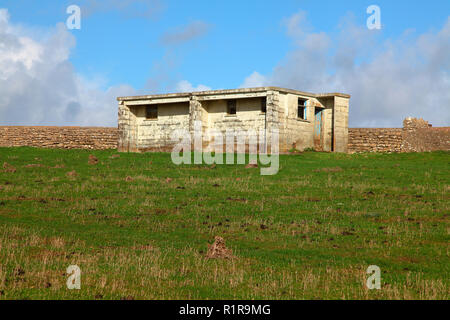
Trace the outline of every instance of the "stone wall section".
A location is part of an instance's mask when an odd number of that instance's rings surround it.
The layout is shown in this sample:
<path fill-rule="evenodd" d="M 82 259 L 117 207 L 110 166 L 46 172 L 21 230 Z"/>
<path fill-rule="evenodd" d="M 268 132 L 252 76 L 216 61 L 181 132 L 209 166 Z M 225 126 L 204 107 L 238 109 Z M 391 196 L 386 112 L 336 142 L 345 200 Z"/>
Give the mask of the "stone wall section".
<path fill-rule="evenodd" d="M 118 139 L 119 137 L 117 128 L 103 127 L 67 127 L 45 126 L 0 126 L 0 147 L 7 147 L 28 146 L 46 148 L 79 149 L 116 149 L 118 146 Z"/>
<path fill-rule="evenodd" d="M 403 129 L 399 128 L 349 128 L 349 138 L 348 149 L 350 153 L 361 152 L 402 152 L 402 139 Z"/>
<path fill-rule="evenodd" d="M 450 127 L 439 127 L 433 128 L 432 125 L 422 119 L 408 118 L 403 121 L 403 132 L 402 151 L 407 152 L 421 152 L 441 150 L 450 150 Z"/>
<path fill-rule="evenodd" d="M 423 152 L 441 150 L 450 151 L 450 127 L 438 127 L 434 128 L 426 121 L 422 119 L 408 118 L 403 121 L 403 128 L 349 128 L 349 139 L 348 148 L 350 153 L 361 152 Z"/>

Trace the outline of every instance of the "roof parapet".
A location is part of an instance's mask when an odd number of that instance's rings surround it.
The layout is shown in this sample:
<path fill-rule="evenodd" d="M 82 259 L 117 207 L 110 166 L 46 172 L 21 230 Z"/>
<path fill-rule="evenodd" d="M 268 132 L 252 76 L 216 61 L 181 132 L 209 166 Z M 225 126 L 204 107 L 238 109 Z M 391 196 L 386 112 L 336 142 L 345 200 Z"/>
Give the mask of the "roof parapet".
<path fill-rule="evenodd" d="M 209 95 L 228 94 L 250 93 L 268 91 L 277 91 L 285 93 L 289 93 L 312 97 L 317 98 L 322 98 L 338 96 L 344 98 L 348 98 L 352 97 L 348 94 L 340 93 L 324 93 L 316 94 L 297 90 L 278 87 L 256 87 L 254 88 L 245 88 L 233 89 L 215 90 L 188 92 L 177 93 L 157 94 L 149 95 L 131 96 L 117 97 L 117 101 L 125 101 L 140 100 L 151 99 L 172 98 Z"/>

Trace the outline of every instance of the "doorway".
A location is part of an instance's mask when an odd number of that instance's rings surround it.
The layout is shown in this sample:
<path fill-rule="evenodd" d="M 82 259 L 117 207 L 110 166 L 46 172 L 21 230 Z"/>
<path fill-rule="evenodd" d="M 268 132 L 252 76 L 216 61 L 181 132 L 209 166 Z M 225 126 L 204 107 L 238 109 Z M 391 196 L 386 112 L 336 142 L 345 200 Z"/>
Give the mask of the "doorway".
<path fill-rule="evenodd" d="M 314 149 L 317 151 L 322 151 L 323 149 L 323 143 L 322 145 L 323 137 L 323 111 L 324 109 L 319 107 L 315 107 L 314 112 L 315 117 L 314 120 Z"/>

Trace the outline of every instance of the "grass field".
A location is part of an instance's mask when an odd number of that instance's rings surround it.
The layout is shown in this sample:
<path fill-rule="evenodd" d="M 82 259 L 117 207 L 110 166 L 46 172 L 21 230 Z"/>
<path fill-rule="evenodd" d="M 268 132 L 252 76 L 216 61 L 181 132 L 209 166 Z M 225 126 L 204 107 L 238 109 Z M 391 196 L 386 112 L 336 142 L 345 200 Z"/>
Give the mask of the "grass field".
<path fill-rule="evenodd" d="M 413 154 L 368 154 L 352 155 L 308 152 L 296 155 L 281 156 L 279 174 L 272 176 L 261 176 L 258 168 L 247 168 L 243 165 L 173 165 L 169 153 L 118 154 L 114 151 L 52 150 L 28 148 L 0 148 L 0 207 L 0 299 L 449 299 L 450 270 L 449 249 L 449 218 L 450 152 Z M 215 236 L 222 236 L 235 257 L 231 259 L 207 259 L 206 253 Z M 369 264 L 381 267 L 381 290 L 368 290 L 365 286 Z M 81 290 L 68 290 L 66 268 L 74 264 L 81 268 Z M 90 153 L 98 158 L 98 164 L 87 164 Z"/>

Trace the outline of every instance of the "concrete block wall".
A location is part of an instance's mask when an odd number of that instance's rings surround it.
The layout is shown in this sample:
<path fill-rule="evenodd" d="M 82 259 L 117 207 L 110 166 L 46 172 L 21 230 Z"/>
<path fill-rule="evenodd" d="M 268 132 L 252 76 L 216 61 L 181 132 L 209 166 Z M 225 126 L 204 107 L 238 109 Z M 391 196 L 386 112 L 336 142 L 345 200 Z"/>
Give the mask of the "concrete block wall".
<path fill-rule="evenodd" d="M 139 151 L 154 150 L 164 150 L 171 149 L 171 147 L 174 143 L 171 139 L 172 132 L 177 129 L 183 129 L 188 130 L 189 126 L 189 111 L 190 105 L 187 101 L 186 103 L 181 103 L 165 104 L 164 107 L 158 108 L 158 119 L 146 119 L 146 106 L 133 106 L 135 117 L 136 115 L 137 139 L 137 143 Z"/>
<path fill-rule="evenodd" d="M 349 99 L 337 96 L 334 96 L 334 112 L 333 116 L 334 136 L 334 145 L 333 150 L 336 152 L 344 152 L 344 153 L 348 151 L 348 121 L 349 103 Z"/>
<path fill-rule="evenodd" d="M 236 99 L 236 115 L 227 115 L 227 100 L 223 99 L 219 100 L 211 100 L 201 101 L 197 107 L 202 110 L 201 117 L 196 117 L 202 121 L 203 137 L 203 150 L 207 150 L 207 147 L 213 148 L 214 144 L 214 140 L 212 136 L 209 135 L 208 129 L 213 129 L 218 130 L 222 135 L 224 145 L 225 143 L 227 129 L 236 133 L 242 131 L 249 134 L 251 129 L 258 137 L 259 130 L 264 130 L 266 114 L 261 112 L 261 97 L 254 97 L 256 98 L 240 99 Z M 237 150 L 237 139 L 235 139 L 235 145 L 234 150 Z M 222 150 L 226 151 L 226 146 L 222 145 Z"/>
<path fill-rule="evenodd" d="M 318 100 L 322 106 L 326 108 L 323 112 L 323 129 L 322 127 L 323 133 L 323 151 L 329 152 L 333 150 L 333 129 L 334 131 L 333 121 L 334 109 L 333 111 L 334 103 L 334 98 L 323 98 Z"/>
<path fill-rule="evenodd" d="M 137 150 L 136 144 L 137 138 L 137 133 L 136 118 L 132 111 L 132 109 L 125 106 L 123 102 L 120 102 L 118 112 L 118 151 L 124 152 Z"/>
<path fill-rule="evenodd" d="M 299 96 L 292 94 L 287 94 L 285 97 L 286 111 L 287 109 L 286 120 L 286 147 L 285 151 L 292 149 L 297 149 L 302 150 L 307 148 L 311 148 L 314 146 L 313 137 L 313 130 L 314 124 L 311 120 L 314 119 L 314 109 L 313 107 L 315 99 L 308 97 L 301 97 L 309 100 L 309 104 L 306 109 L 306 120 L 299 119 L 297 114 L 298 100 Z"/>
<path fill-rule="evenodd" d="M 225 100 L 202 101 L 202 104 L 207 111 L 207 119 L 204 119 L 203 124 L 209 128 L 214 128 L 220 130 L 224 135 L 227 129 L 248 131 L 246 130 L 253 130 L 257 131 L 264 128 L 265 118 L 265 114 L 261 112 L 261 98 L 257 97 L 258 98 L 238 99 L 236 101 L 236 115 L 227 115 L 227 101 Z"/>

